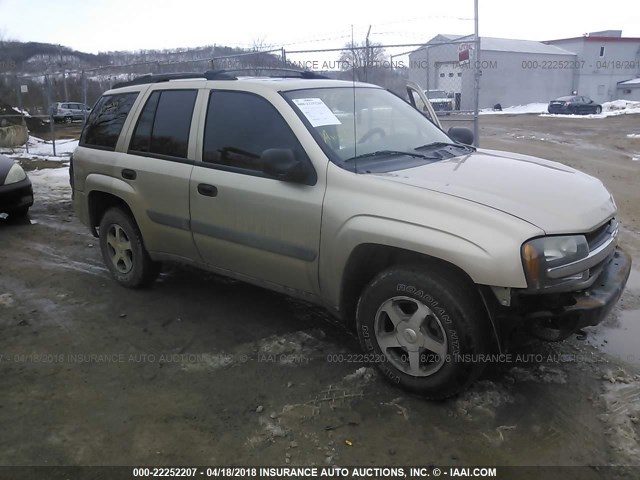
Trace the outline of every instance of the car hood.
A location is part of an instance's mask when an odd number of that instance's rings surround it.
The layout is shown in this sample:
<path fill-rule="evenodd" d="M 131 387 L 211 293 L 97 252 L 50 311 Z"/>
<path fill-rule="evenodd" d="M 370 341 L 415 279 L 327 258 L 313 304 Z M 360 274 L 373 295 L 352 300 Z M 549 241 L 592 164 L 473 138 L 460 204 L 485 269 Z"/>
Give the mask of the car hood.
<path fill-rule="evenodd" d="M 617 211 L 612 197 L 600 180 L 559 163 L 514 153 L 479 149 L 474 153 L 413 168 L 386 173 L 374 173 L 370 174 L 391 181 L 447 194 L 485 205 L 522 219 L 544 230 L 547 234 L 588 232 L 601 224 Z"/>

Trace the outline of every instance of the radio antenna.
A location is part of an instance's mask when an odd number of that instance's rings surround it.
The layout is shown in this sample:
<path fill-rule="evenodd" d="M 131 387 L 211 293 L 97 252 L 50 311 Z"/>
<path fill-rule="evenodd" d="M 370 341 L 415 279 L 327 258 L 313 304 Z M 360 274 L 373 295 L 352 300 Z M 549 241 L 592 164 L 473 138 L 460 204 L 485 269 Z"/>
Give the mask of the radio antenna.
<path fill-rule="evenodd" d="M 353 124 L 354 146 L 354 158 L 355 156 L 354 169 L 355 173 L 358 173 L 357 162 L 357 143 L 356 120 L 356 101 L 355 76 L 356 60 L 355 53 L 354 32 L 354 28 L 352 23 L 351 25 L 351 42 L 352 64 L 351 66 L 352 70 L 352 81 L 353 103 Z"/>

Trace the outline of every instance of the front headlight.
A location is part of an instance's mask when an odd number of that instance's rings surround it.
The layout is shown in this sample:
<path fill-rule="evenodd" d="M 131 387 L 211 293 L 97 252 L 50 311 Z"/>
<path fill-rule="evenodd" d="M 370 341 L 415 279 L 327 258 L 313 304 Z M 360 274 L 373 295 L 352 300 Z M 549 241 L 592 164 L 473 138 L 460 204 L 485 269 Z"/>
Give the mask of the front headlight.
<path fill-rule="evenodd" d="M 559 277 L 554 272 L 559 268 L 583 260 L 589 255 L 589 248 L 585 235 L 576 235 L 574 236 L 556 236 L 539 238 L 526 242 L 522 247 L 522 257 L 529 287 L 535 289 L 542 289 L 560 285 L 567 282 L 578 281 L 588 278 L 588 269 L 582 272 L 565 277 Z"/>
<path fill-rule="evenodd" d="M 5 179 L 4 184 L 7 185 L 19 182 L 27 178 L 26 174 L 20 165 L 16 163 L 10 169 Z"/>

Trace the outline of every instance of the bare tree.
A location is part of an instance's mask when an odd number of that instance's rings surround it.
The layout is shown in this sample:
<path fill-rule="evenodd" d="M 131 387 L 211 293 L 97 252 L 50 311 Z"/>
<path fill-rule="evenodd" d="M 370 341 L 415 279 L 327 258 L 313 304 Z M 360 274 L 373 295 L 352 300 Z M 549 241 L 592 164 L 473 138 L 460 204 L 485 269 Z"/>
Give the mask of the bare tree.
<path fill-rule="evenodd" d="M 352 71 L 357 81 L 369 81 L 370 73 L 374 70 L 384 68 L 385 62 L 385 49 L 378 43 L 370 43 L 368 39 L 361 43 L 355 42 L 348 42 L 342 51 L 339 58 L 342 70 Z"/>
<path fill-rule="evenodd" d="M 270 46 L 266 43 L 264 38 L 258 38 L 253 41 L 253 46 L 250 50 L 255 53 L 240 58 L 244 68 L 255 68 L 254 75 L 260 75 L 260 67 L 277 67 L 279 62 L 277 60 L 272 54 L 268 53 Z"/>

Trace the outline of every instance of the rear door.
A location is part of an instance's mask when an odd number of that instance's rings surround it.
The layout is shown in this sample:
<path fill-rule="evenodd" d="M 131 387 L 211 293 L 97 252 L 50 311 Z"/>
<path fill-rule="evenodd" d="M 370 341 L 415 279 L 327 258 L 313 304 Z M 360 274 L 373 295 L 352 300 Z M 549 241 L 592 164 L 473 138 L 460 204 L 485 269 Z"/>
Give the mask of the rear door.
<path fill-rule="evenodd" d="M 579 97 L 579 109 L 580 113 L 590 113 L 592 107 L 588 104 L 589 100 L 587 97 Z"/>
<path fill-rule="evenodd" d="M 83 113 L 81 104 L 77 103 L 71 103 L 70 106 L 72 111 L 73 117 L 75 120 L 82 119 L 83 117 Z"/>
<path fill-rule="evenodd" d="M 318 182 L 315 170 L 290 127 L 274 106 L 265 98 L 251 93 L 238 91 L 211 91 L 206 108 L 201 162 L 195 164 L 190 190 L 191 206 L 191 226 L 196 244 L 202 258 L 207 264 L 262 282 L 268 282 L 306 292 L 317 292 L 317 259 L 319 251 L 322 199 L 324 194 L 323 182 Z M 260 156 L 266 149 L 290 149 L 304 164 L 309 172 L 306 180 L 298 182 L 281 181 L 273 178 L 263 172 Z"/>
<path fill-rule="evenodd" d="M 198 88 L 159 88 L 147 91 L 142 101 L 143 106 L 131 131 L 125 147 L 127 154 L 116 157 L 116 174 L 135 190 L 135 203 L 132 208 L 141 229 L 147 249 L 153 253 L 192 260 L 198 257 L 189 227 L 189 183 L 195 155 L 195 136 L 197 116 L 194 112 Z"/>

